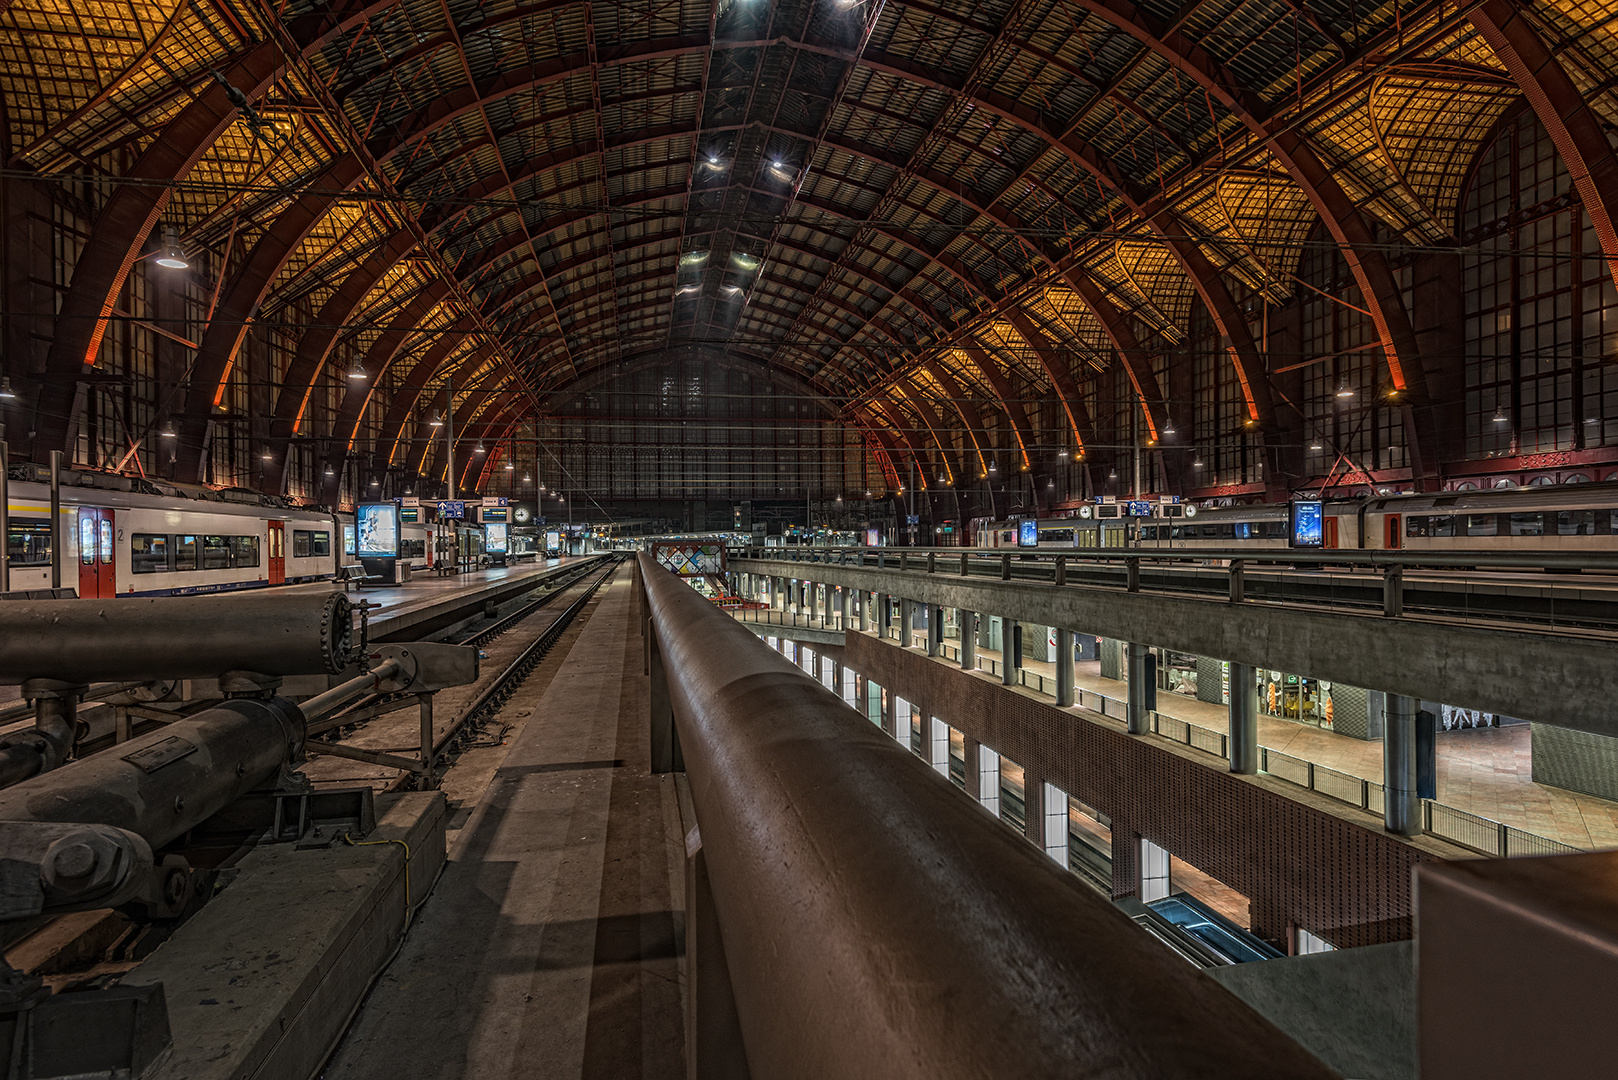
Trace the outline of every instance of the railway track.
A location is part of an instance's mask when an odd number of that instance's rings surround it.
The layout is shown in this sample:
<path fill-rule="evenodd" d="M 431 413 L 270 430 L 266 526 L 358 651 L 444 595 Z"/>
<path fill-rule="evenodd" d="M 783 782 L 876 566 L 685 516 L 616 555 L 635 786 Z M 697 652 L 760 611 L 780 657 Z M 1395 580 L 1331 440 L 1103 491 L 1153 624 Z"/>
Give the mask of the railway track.
<path fill-rule="evenodd" d="M 435 696 L 433 712 L 434 777 L 442 779 L 465 751 L 475 746 L 499 746 L 509 723 L 489 738 L 484 737 L 499 720 L 501 710 L 553 648 L 602 585 L 616 573 L 620 559 L 590 565 L 561 585 L 529 595 L 493 622 L 478 626 L 482 620 L 464 622 L 439 635 L 437 639 L 478 647 L 482 655 L 480 678 L 473 684 L 441 691 Z M 321 743 L 341 741 L 349 750 L 372 751 L 379 755 L 418 754 L 423 735 L 415 697 L 402 695 L 373 695 L 361 699 L 347 710 L 310 726 L 307 750 L 311 757 L 303 770 L 317 787 L 369 785 L 380 791 L 411 790 L 418 786 L 419 774 L 388 765 L 320 754 Z"/>

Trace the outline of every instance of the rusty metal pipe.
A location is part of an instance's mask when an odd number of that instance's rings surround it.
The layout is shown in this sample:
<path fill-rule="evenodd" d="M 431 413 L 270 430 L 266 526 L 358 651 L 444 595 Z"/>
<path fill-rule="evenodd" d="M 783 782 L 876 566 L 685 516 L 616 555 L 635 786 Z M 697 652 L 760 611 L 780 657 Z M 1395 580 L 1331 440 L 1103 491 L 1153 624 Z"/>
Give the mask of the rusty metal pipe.
<path fill-rule="evenodd" d="M 776 1078 L 1107 1077 L 1332 1077 L 1333 1072 L 1249 1007 L 1165 949 L 1105 900 L 1086 891 L 1040 852 L 999 825 L 923 763 L 861 720 L 839 699 L 643 554 L 639 562 L 668 682 L 751 1074 Z"/>
<path fill-rule="evenodd" d="M 45 678 L 80 684 L 122 680 L 166 678 L 211 678 L 234 669 L 274 676 L 341 672 L 346 664 L 352 637 L 351 603 L 341 592 L 327 594 L 10 601 L 0 605 L 0 684 Z"/>

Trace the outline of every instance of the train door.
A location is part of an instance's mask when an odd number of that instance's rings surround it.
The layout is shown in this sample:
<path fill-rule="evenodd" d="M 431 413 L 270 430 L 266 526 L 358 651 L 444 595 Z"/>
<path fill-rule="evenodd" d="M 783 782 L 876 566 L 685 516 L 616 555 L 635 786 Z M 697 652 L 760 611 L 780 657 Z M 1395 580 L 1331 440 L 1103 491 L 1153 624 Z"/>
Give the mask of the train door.
<path fill-rule="evenodd" d="M 1397 549 L 1402 546 L 1402 516 L 1397 514 L 1390 514 L 1385 516 L 1385 536 L 1386 540 L 1385 547 L 1390 550 Z"/>
<path fill-rule="evenodd" d="M 268 522 L 267 551 L 268 577 L 269 584 L 276 585 L 285 583 L 284 529 L 284 521 L 272 521 Z"/>
<path fill-rule="evenodd" d="M 1327 516 L 1324 522 L 1324 548 L 1335 549 L 1339 547 L 1338 524 L 1338 518 Z"/>
<path fill-rule="evenodd" d="M 114 565 L 114 512 L 110 510 L 80 508 L 78 512 L 79 560 L 79 578 L 78 593 L 81 598 L 112 598 L 116 596 L 116 581 Z"/>

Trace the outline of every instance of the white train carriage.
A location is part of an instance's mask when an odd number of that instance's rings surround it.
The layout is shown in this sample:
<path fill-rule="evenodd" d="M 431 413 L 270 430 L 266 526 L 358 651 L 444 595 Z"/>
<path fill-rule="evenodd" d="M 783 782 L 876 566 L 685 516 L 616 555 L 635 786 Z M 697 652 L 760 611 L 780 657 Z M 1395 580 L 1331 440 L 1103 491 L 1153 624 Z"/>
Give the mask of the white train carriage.
<path fill-rule="evenodd" d="M 61 545 L 62 586 L 76 588 L 80 597 L 101 597 L 193 594 L 331 578 L 341 562 L 341 521 L 324 512 L 268 505 L 255 493 L 196 489 L 195 495 L 172 484 L 72 471 L 63 476 L 59 521 L 51 528 L 49 484 L 28 479 L 10 483 L 8 543 L 12 591 L 50 588 L 52 544 Z"/>

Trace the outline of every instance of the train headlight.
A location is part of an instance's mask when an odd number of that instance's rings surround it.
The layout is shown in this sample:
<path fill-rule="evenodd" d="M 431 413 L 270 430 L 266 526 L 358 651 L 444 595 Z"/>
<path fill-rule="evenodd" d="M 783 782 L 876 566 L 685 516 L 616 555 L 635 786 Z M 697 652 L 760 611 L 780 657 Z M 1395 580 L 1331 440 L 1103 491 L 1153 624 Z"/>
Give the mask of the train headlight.
<path fill-rule="evenodd" d="M 1197 513 L 1197 508 L 1193 505 L 1186 505 L 1184 508 L 1184 517 L 1189 518 L 1195 517 Z"/>

